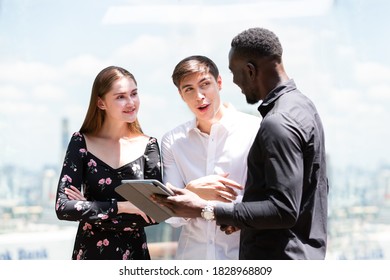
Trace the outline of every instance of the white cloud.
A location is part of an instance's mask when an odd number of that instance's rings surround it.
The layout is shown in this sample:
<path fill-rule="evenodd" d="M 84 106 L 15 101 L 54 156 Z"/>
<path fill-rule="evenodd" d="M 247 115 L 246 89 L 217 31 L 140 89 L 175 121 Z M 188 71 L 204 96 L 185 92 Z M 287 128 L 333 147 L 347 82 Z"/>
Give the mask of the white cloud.
<path fill-rule="evenodd" d="M 25 95 L 22 90 L 21 91 L 18 87 L 11 85 L 1 85 L 0 88 L 0 98 L 2 101 L 3 102 L 6 100 L 17 100 L 23 98 Z"/>
<path fill-rule="evenodd" d="M 60 100 L 65 97 L 65 92 L 63 88 L 58 86 L 56 86 L 49 84 L 42 84 L 33 89 L 33 96 L 38 99 L 43 101 L 47 101 L 51 100 L 56 101 Z"/>
<path fill-rule="evenodd" d="M 390 100 L 390 79 L 388 79 L 386 84 L 385 80 L 381 83 L 375 84 L 369 88 L 366 95 L 369 100 L 373 99 L 381 102 L 385 101 L 389 102 Z M 386 105 L 390 105 L 390 104 L 384 104 Z"/>
<path fill-rule="evenodd" d="M 262 19 L 313 16 L 322 14 L 328 11 L 333 4 L 333 0 L 324 0 L 312 1 L 308 0 L 280 1 L 263 0 L 256 3 L 250 2 L 242 2 L 238 4 L 217 5 L 209 3 L 204 5 L 182 4 L 138 5 L 111 6 L 106 13 L 103 19 L 103 24 L 146 23 L 169 23 L 173 24 L 182 23 L 189 23 L 193 24 L 204 23 L 221 23 L 245 21 L 250 21 Z"/>
<path fill-rule="evenodd" d="M 356 71 L 355 73 L 357 81 L 364 84 L 372 84 L 385 81 L 390 83 L 390 68 L 386 65 L 374 62 L 364 62 L 362 63 L 357 63 L 356 66 Z"/>
<path fill-rule="evenodd" d="M 108 65 L 106 61 L 102 59 L 89 54 L 85 54 L 73 58 L 67 61 L 64 66 L 64 70 L 67 76 L 74 78 L 80 79 L 84 79 L 87 77 L 95 77 L 98 73 L 101 70 Z"/>
<path fill-rule="evenodd" d="M 37 84 L 45 81 L 49 81 L 58 80 L 60 76 L 56 68 L 41 62 L 25 62 L 20 60 L 18 61 L 13 61 L 0 64 L 0 81 L 4 81 L 9 83 L 26 84 Z"/>
<path fill-rule="evenodd" d="M 133 64 L 147 62 L 144 64 L 150 64 L 152 61 L 157 62 L 165 61 L 166 56 L 170 53 L 170 47 L 167 41 L 169 39 L 158 36 L 143 35 L 136 38 L 130 43 L 122 46 L 118 48 L 112 56 L 111 59 L 115 61 L 121 61 L 125 64 Z"/>
<path fill-rule="evenodd" d="M 337 54 L 341 57 L 346 58 L 344 57 L 356 58 L 356 51 L 354 47 L 350 45 L 339 45 L 337 48 Z"/>
<path fill-rule="evenodd" d="M 1 102 L 0 105 L 0 110 L 4 115 L 12 117 L 23 117 L 33 115 L 35 116 L 39 114 L 39 115 L 43 115 L 48 112 L 47 108 L 48 107 L 43 104 L 34 104 L 27 102 Z M 15 124 L 11 121 L 9 124 L 13 126 Z M 19 121 L 19 119 L 16 120 Z"/>
<path fill-rule="evenodd" d="M 333 105 L 334 104 L 338 104 L 341 106 L 352 106 L 353 108 L 353 104 L 360 102 L 360 96 L 359 92 L 355 89 L 349 88 L 345 89 L 341 88 L 333 88 L 332 91 L 331 97 Z"/>

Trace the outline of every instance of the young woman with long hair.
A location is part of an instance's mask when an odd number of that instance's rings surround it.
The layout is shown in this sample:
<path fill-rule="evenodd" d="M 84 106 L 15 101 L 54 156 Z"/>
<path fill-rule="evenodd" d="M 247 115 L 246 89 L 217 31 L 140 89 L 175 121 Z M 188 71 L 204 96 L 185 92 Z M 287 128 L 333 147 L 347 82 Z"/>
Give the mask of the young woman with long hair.
<path fill-rule="evenodd" d="M 116 193 L 115 189 L 123 179 L 156 179 L 161 181 L 161 160 L 159 146 L 156 138 L 147 136 L 143 133 L 137 118 L 140 102 L 136 80 L 132 74 L 123 68 L 115 66 L 111 66 L 102 70 L 97 76 L 94 81 L 88 110 L 84 121 L 79 131 L 74 133 L 70 140 L 64 161 L 58 185 L 55 209 L 58 218 L 62 220 L 80 221 L 75 240 L 72 259 L 87 259 L 91 260 L 104 259 L 150 259 L 144 227 L 155 223 L 139 209 Z"/>

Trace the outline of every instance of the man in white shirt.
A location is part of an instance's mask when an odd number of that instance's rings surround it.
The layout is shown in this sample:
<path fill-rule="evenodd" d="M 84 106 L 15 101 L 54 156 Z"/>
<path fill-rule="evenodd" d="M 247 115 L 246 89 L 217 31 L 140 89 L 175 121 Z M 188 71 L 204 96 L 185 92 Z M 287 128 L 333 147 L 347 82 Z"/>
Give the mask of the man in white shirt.
<path fill-rule="evenodd" d="M 180 125 L 164 135 L 161 144 L 163 163 L 163 177 L 164 183 L 169 183 L 174 186 L 191 190 L 202 198 L 208 200 L 211 205 L 217 202 L 234 203 L 241 200 L 247 174 L 247 156 L 260 124 L 260 118 L 237 111 L 233 108 L 222 104 L 219 93 L 222 87 L 222 81 L 217 67 L 213 61 L 203 56 L 191 56 L 180 61 L 175 68 L 172 77 L 182 99 L 193 113 L 196 118 Z M 176 259 L 238 259 L 239 247 L 239 230 L 227 236 L 214 221 L 204 217 L 192 219 L 171 218 L 166 221 L 175 227 L 182 226 L 176 255 Z"/>

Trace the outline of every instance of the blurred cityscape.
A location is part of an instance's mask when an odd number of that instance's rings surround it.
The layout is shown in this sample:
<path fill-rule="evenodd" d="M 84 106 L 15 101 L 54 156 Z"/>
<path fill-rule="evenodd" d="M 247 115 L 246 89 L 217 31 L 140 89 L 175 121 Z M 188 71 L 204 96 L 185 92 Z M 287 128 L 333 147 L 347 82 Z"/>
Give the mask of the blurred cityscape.
<path fill-rule="evenodd" d="M 15 166 L 0 166 L 0 260 L 11 259 L 70 259 L 77 222 L 60 221 L 56 218 L 54 208 L 56 191 L 61 163 L 57 166 L 45 166 L 40 172 L 34 172 Z M 372 170 L 351 167 L 340 170 L 333 167 L 330 155 L 329 166 L 330 192 L 329 197 L 329 227 L 327 259 L 343 260 L 384 259 L 390 259 L 390 193 L 390 165 L 385 164 Z M 179 231 L 163 223 L 157 226 L 149 227 L 147 231 L 152 258 L 157 259 L 169 259 L 173 257 Z M 62 148 L 64 153 L 69 137 L 66 118 L 62 123 Z"/>

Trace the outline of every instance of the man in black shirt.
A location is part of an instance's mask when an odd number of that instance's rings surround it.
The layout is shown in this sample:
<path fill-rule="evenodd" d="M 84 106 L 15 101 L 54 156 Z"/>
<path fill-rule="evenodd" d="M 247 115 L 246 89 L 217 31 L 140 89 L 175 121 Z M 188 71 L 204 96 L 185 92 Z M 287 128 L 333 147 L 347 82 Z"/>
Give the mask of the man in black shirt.
<path fill-rule="evenodd" d="M 240 244 L 240 259 L 324 259 L 327 245 L 327 216 L 328 182 L 326 172 L 326 159 L 323 127 L 318 113 L 313 103 L 297 89 L 295 83 L 285 72 L 282 61 L 282 47 L 277 36 L 272 32 L 263 28 L 251 28 L 237 35 L 232 41 L 229 56 L 229 67 L 233 75 L 233 82 L 239 86 L 246 97 L 248 103 L 254 104 L 261 100 L 263 101 L 258 109 L 263 118 L 260 128 L 248 156 L 248 174 L 244 196 L 241 203 L 211 205 L 190 192 L 172 187 L 177 194 L 166 199 L 156 198 L 158 202 L 171 208 L 177 216 L 190 218 L 201 217 L 210 220 L 214 219 L 228 233 L 236 229 L 241 229 Z"/>

